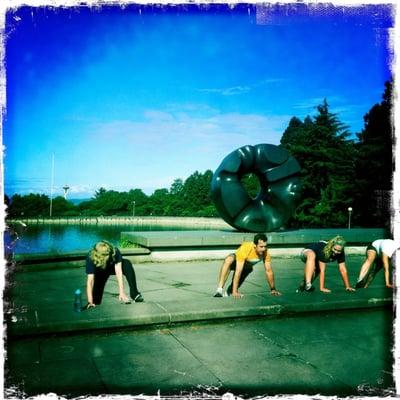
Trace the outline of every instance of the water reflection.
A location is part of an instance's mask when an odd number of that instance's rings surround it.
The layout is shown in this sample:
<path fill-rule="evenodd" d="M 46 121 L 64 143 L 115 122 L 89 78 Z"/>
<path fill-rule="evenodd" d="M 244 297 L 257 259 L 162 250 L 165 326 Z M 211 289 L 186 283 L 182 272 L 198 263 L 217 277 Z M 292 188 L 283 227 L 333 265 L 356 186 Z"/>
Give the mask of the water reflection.
<path fill-rule="evenodd" d="M 163 231 L 167 230 L 171 231 L 192 230 L 194 228 L 184 228 L 177 226 L 169 226 L 164 228 L 151 226 L 113 225 L 32 225 L 24 226 L 17 224 L 10 227 L 9 231 L 5 233 L 5 246 L 12 246 L 13 254 L 57 252 L 57 253 L 88 250 L 96 241 L 106 239 L 117 246 L 119 242 L 121 231 Z M 202 230 L 207 228 L 201 227 Z"/>

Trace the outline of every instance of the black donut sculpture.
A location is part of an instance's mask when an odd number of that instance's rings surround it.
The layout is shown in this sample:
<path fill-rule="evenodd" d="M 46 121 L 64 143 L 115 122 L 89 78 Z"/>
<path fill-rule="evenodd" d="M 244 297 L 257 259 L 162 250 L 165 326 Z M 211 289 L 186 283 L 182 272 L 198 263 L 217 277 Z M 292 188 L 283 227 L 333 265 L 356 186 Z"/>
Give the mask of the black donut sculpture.
<path fill-rule="evenodd" d="M 238 230 L 254 232 L 266 232 L 276 230 L 282 226 L 290 217 L 294 213 L 300 196 L 301 182 L 299 177 L 300 167 L 297 161 L 282 147 L 269 144 L 259 144 L 254 146 L 248 145 L 240 148 L 227 155 L 213 175 L 212 184 L 212 196 L 217 209 L 223 219 Z M 256 198 L 252 199 L 241 183 L 242 177 L 251 173 L 258 177 L 260 184 L 260 190 Z"/>

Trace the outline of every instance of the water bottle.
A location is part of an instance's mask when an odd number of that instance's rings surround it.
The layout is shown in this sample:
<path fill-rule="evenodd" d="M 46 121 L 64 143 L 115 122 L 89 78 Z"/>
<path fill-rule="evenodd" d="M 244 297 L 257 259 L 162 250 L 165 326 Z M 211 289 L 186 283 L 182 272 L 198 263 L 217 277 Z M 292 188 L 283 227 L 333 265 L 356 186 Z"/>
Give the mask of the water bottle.
<path fill-rule="evenodd" d="M 74 311 L 77 312 L 81 312 L 82 310 L 82 293 L 80 289 L 77 289 L 74 294 Z"/>

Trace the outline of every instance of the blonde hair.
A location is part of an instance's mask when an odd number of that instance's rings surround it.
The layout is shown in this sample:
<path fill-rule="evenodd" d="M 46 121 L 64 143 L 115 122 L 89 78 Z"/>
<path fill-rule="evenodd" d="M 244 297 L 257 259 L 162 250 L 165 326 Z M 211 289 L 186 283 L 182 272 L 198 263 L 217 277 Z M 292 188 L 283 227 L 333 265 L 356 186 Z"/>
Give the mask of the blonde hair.
<path fill-rule="evenodd" d="M 328 241 L 323 250 L 323 252 L 326 258 L 329 259 L 332 253 L 332 250 L 335 245 L 339 245 L 343 248 L 345 247 L 346 243 L 345 239 L 341 236 L 338 235 Z"/>
<path fill-rule="evenodd" d="M 104 240 L 102 240 L 94 245 L 93 249 L 91 251 L 89 256 L 92 261 L 97 268 L 105 269 L 109 260 L 114 259 L 116 251 L 114 246 L 110 243 Z"/>

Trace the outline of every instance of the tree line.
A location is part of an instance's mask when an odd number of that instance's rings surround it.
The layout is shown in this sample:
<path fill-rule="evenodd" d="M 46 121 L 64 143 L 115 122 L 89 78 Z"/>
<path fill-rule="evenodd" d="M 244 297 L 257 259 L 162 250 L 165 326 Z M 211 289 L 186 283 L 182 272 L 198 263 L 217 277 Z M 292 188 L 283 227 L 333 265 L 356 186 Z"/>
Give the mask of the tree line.
<path fill-rule="evenodd" d="M 217 217 L 218 214 L 212 201 L 210 188 L 213 173 L 210 169 L 202 173 L 196 171 L 185 180 L 176 178 L 169 189 L 164 188 L 155 190 L 149 197 L 140 189 L 133 189 L 126 192 L 122 192 L 101 188 L 96 191 L 94 196 L 89 200 L 74 204 L 60 195 L 52 199 L 51 209 L 53 217 L 92 216 L 183 216 L 206 217 Z M 50 198 L 43 194 L 32 194 L 26 195 L 14 194 L 10 200 L 6 196 L 6 201 L 8 205 L 7 214 L 9 218 L 34 217 L 49 217 L 50 203 Z"/>
<path fill-rule="evenodd" d="M 391 209 L 390 201 L 394 166 L 392 147 L 393 136 L 392 109 L 392 82 L 386 82 L 381 102 L 373 106 L 364 116 L 364 126 L 361 132 L 356 134 L 356 139 L 349 139 L 350 133 L 347 126 L 341 122 L 337 114 L 330 112 L 327 100 L 316 107 L 317 113 L 312 117 L 308 116 L 303 120 L 293 116 L 282 136 L 280 145 L 287 149 L 297 160 L 301 166 L 302 186 L 301 201 L 294 215 L 284 228 L 321 227 L 344 227 L 347 223 L 349 206 L 352 208 L 352 224 L 359 226 L 389 226 Z M 75 204 L 61 196 L 52 199 L 52 217 L 79 216 L 125 216 L 129 215 L 142 216 L 174 216 L 217 217 L 218 213 L 211 198 L 211 183 L 213 172 L 208 170 L 203 173 L 196 171 L 185 180 L 175 179 L 170 188 L 161 188 L 148 195 L 138 188 L 123 192 L 100 188 L 90 200 Z M 8 218 L 35 217 L 49 217 L 50 199 L 45 195 L 32 193 L 28 195 L 15 194 L 10 198 L 5 196 Z M 251 196 L 255 197 L 259 188 L 258 178 L 251 174 L 243 178 L 242 182 Z"/>

